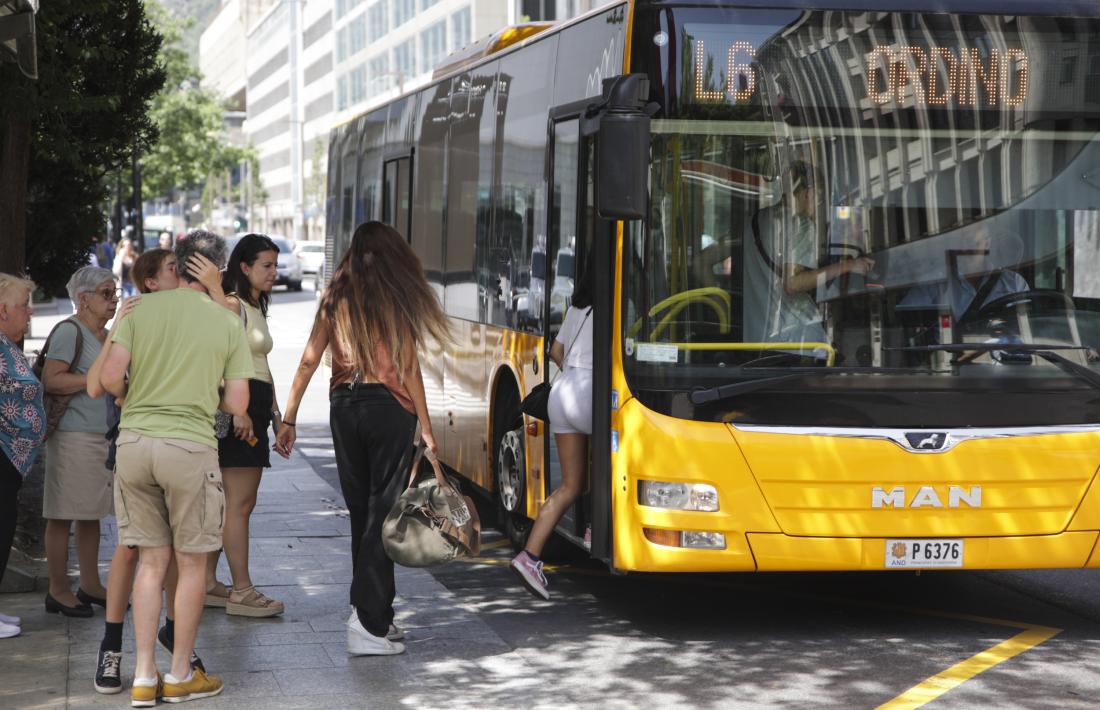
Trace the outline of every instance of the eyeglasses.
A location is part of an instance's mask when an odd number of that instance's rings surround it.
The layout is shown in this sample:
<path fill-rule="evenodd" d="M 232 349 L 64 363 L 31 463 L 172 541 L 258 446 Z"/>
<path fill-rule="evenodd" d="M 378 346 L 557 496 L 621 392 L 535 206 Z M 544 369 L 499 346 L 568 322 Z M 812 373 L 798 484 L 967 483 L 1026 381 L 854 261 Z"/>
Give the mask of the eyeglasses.
<path fill-rule="evenodd" d="M 96 294 L 105 300 L 120 300 L 122 293 L 122 289 L 103 289 L 95 291 Z"/>

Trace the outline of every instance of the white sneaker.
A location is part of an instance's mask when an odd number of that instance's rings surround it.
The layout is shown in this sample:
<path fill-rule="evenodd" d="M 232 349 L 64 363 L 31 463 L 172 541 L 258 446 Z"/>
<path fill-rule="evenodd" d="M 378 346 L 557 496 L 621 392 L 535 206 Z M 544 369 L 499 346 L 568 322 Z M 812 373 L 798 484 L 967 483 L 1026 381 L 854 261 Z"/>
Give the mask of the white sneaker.
<path fill-rule="evenodd" d="M 9 638 L 17 636 L 21 634 L 21 628 L 16 625 L 0 622 L 0 638 Z"/>
<path fill-rule="evenodd" d="M 390 641 L 386 638 L 372 635 L 364 628 L 356 616 L 347 626 L 347 650 L 350 655 L 394 655 L 404 653 L 406 647 L 402 643 Z"/>
<path fill-rule="evenodd" d="M 400 641 L 405 639 L 405 630 L 392 622 L 385 637 L 391 641 Z M 353 623 L 358 617 L 357 613 L 353 607 L 347 623 L 349 625 Z"/>
<path fill-rule="evenodd" d="M 15 626 L 21 626 L 21 621 L 20 617 L 7 615 L 0 613 L 0 623 Z"/>

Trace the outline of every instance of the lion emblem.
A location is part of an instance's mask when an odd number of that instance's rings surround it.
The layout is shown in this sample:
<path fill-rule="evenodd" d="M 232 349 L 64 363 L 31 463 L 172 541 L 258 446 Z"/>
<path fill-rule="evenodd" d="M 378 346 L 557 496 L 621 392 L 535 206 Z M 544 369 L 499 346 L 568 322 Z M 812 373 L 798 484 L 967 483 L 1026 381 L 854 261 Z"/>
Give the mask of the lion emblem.
<path fill-rule="evenodd" d="M 894 558 L 899 559 L 903 559 L 906 555 L 906 551 L 907 549 L 905 543 L 901 542 L 897 542 L 892 545 L 891 552 Z"/>

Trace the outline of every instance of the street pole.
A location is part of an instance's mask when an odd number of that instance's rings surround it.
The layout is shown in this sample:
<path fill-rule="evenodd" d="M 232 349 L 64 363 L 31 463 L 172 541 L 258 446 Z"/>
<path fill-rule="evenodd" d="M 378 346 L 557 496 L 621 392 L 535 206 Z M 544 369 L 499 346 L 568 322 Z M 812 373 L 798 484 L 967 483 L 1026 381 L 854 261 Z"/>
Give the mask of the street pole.
<path fill-rule="evenodd" d="M 132 181 L 133 197 L 135 214 L 134 215 L 134 223 L 136 246 L 137 253 L 142 253 L 144 250 L 143 208 L 142 195 L 142 181 L 140 157 L 140 151 L 136 146 L 132 153 Z"/>

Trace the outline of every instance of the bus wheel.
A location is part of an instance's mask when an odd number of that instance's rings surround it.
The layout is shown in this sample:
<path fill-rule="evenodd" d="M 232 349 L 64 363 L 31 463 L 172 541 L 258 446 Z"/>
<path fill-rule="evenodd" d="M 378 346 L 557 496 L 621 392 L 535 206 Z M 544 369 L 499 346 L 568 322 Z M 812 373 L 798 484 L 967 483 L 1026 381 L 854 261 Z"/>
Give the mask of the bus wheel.
<path fill-rule="evenodd" d="M 502 531 L 508 538 L 516 552 L 522 550 L 533 523 L 526 515 L 526 466 L 524 441 L 521 428 L 504 432 L 500 438 L 497 450 L 496 480 L 497 484 L 498 516 Z"/>

